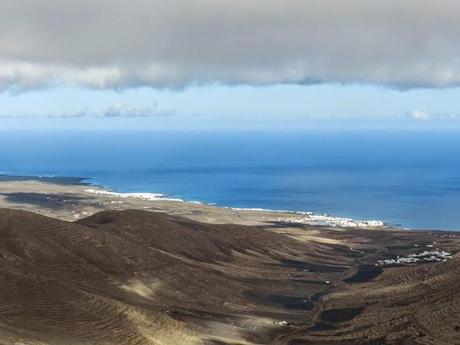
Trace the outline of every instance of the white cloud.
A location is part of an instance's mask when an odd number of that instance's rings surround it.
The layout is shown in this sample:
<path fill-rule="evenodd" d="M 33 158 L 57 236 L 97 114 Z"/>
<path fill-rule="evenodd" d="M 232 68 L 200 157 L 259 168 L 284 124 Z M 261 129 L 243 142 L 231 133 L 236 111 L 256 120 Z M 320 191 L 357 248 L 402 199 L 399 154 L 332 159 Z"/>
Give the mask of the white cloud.
<path fill-rule="evenodd" d="M 174 111 L 169 109 L 165 109 L 159 108 L 156 103 L 151 107 L 140 107 L 130 106 L 124 103 L 115 103 L 104 109 L 100 112 L 92 116 L 98 117 L 111 118 L 119 117 L 128 118 L 151 117 L 168 117 L 174 115 Z"/>
<path fill-rule="evenodd" d="M 20 113 L 2 110 L 4 111 L 0 114 L 0 118 L 27 118 L 31 117 L 54 118 L 146 118 L 150 117 L 152 118 L 169 117 L 175 115 L 175 111 L 171 109 L 162 108 L 155 102 L 150 106 L 135 106 L 122 102 L 118 102 L 98 109 L 92 109 L 86 108 L 75 112 L 59 113 L 32 114 L 28 113 Z"/>
<path fill-rule="evenodd" d="M 369 83 L 401 88 L 460 86 L 460 46 L 457 42 L 460 32 L 460 2 L 456 0 L 392 0 L 382 1 L 360 0 L 173 0 L 166 1 L 154 0 L 46 0 L 0 1 L 0 89 L 22 90 L 60 84 L 79 84 L 96 88 L 125 88 L 141 86 L 180 88 L 192 84 L 214 83 L 264 85 L 279 83 Z"/>
<path fill-rule="evenodd" d="M 459 114 L 451 113 L 438 113 L 432 114 L 424 111 L 418 110 L 413 110 L 408 113 L 408 117 L 415 120 L 422 121 L 434 120 L 443 121 L 459 120 L 460 119 L 460 115 Z"/>
<path fill-rule="evenodd" d="M 431 115 L 429 113 L 422 111 L 418 110 L 414 110 L 410 112 L 408 114 L 410 118 L 421 121 L 426 121 L 431 119 Z"/>
<path fill-rule="evenodd" d="M 20 90 L 24 90 L 56 85 L 60 83 L 75 84 L 79 84 L 101 89 L 113 88 L 123 83 L 122 73 L 117 67 L 86 67 L 66 66 L 58 64 L 53 65 L 19 62 L 5 62 L 0 61 L 0 90 L 12 87 Z"/>

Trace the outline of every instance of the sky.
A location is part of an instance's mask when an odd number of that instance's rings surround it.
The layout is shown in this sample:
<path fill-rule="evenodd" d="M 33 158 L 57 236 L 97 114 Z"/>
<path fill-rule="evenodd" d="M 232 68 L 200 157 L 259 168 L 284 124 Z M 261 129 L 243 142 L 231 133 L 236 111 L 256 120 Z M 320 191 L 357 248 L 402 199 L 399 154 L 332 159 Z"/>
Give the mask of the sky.
<path fill-rule="evenodd" d="M 168 0 L 133 0 L 128 2 L 115 0 L 48 0 L 44 2 L 33 0 L 0 0 L 0 128 L 323 128 L 460 129 L 460 20 L 460 3 L 456 0 L 394 0 L 380 1 L 358 0 Z"/>

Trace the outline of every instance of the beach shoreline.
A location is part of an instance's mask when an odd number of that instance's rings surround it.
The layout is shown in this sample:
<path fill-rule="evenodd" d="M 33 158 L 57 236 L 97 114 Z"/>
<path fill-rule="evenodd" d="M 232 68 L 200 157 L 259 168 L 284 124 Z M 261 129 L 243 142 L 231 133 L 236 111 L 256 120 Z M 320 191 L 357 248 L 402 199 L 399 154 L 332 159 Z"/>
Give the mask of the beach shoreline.
<path fill-rule="evenodd" d="M 337 228 L 396 228 L 377 220 L 361 220 L 303 211 L 256 208 L 244 208 L 215 205 L 200 201 L 186 200 L 159 193 L 151 193 L 119 192 L 108 187 L 90 183 L 91 177 L 29 176 L 0 175 L 0 207 L 24 209 L 65 220 L 76 220 L 103 210 L 116 210 L 133 208 L 164 212 L 168 214 L 184 216 L 194 220 L 215 223 L 232 223 L 246 225 L 264 225 L 277 223 L 289 226 L 319 226 Z"/>

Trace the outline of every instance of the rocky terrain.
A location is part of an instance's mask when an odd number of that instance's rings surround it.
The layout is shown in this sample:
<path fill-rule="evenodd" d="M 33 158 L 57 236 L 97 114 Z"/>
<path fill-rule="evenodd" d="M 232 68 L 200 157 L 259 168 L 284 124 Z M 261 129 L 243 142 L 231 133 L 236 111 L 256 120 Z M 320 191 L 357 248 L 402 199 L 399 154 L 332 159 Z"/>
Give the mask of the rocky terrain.
<path fill-rule="evenodd" d="M 299 225 L 290 229 L 281 224 L 253 226 L 203 223 L 181 217 L 141 210 L 103 211 L 75 222 L 64 221 L 22 210 L 0 209 L 0 344 L 152 344 L 159 345 L 194 344 L 217 345 L 240 344 L 460 344 L 460 260 L 457 252 L 460 247 L 460 237 L 455 233 L 352 228 L 342 229 Z M 428 249 L 450 253 L 451 258 L 438 262 L 411 262 L 388 266 L 378 265 L 379 260 L 410 256 Z"/>

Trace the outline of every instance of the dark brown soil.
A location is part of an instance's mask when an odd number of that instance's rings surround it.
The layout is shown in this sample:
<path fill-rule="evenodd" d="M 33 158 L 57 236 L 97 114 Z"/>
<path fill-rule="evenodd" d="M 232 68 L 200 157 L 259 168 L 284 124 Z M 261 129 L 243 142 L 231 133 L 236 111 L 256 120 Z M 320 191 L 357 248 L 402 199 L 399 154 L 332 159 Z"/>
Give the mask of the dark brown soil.
<path fill-rule="evenodd" d="M 413 243 L 437 243 L 440 249 L 456 252 L 460 247 L 460 240 L 454 233 L 447 237 L 441 232 L 414 232 L 354 229 L 339 231 L 318 227 L 318 240 L 300 241 L 289 235 L 276 233 L 275 229 L 234 225 L 212 225 L 145 211 L 105 211 L 77 222 L 66 222 L 23 211 L 0 209 L 0 344 L 101 344 L 139 345 L 148 344 L 183 345 L 196 344 L 219 345 L 251 343 L 256 344 L 302 345 L 309 344 L 335 345 L 344 344 L 460 344 L 460 260 L 458 256 L 446 262 L 382 269 L 373 265 L 378 260 L 403 251 L 406 255 L 421 249 Z M 324 243 L 328 239 L 337 244 Z"/>
<path fill-rule="evenodd" d="M 82 201 L 82 198 L 71 195 L 52 194 L 38 193 L 31 193 L 20 192 L 16 193 L 0 194 L 5 196 L 7 201 L 16 204 L 30 204 L 37 205 L 44 208 L 51 209 L 56 209 L 67 208 L 69 203 L 77 203 Z"/>
<path fill-rule="evenodd" d="M 344 282 L 351 283 L 358 283 L 367 282 L 372 280 L 384 272 L 383 268 L 375 265 L 363 265 L 359 266 L 356 273 L 352 276 L 345 279 L 344 278 Z"/>
<path fill-rule="evenodd" d="M 332 309 L 323 310 L 321 313 L 320 317 L 323 321 L 335 323 L 338 322 L 349 321 L 351 320 L 358 315 L 365 309 L 361 307 L 356 307 L 354 308 Z"/>

